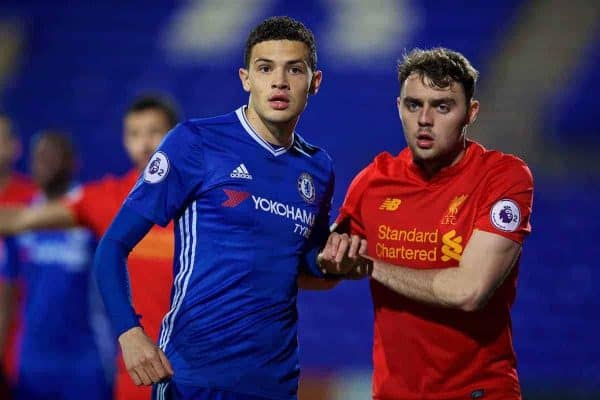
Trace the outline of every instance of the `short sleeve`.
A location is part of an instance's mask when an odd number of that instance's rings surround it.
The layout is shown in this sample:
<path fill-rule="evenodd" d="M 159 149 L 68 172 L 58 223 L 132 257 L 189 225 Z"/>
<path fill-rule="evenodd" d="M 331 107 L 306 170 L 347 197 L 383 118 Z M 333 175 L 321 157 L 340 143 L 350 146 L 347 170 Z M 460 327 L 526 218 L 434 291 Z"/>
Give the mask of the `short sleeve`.
<path fill-rule="evenodd" d="M 178 125 L 168 133 L 150 159 L 143 173 L 138 180 L 125 202 L 126 205 L 141 215 L 162 226 L 166 226 L 170 220 L 176 217 L 185 207 L 190 197 L 201 184 L 204 173 L 200 136 L 195 127 L 189 126 L 185 123 Z"/>
<path fill-rule="evenodd" d="M 522 243 L 531 230 L 530 218 L 532 210 L 533 194 L 533 178 L 529 168 L 520 160 L 513 157 L 508 160 L 501 162 L 491 170 L 485 183 L 486 187 L 478 206 L 474 228 L 500 235 L 519 243 Z"/>
<path fill-rule="evenodd" d="M 107 186 L 107 181 L 100 181 L 80 186 L 71 192 L 63 198 L 63 203 L 69 210 L 79 225 L 87 227 L 93 231 L 98 237 L 102 236 L 106 230 L 116 211 L 115 209 L 107 206 L 107 202 L 111 201 L 106 197 L 114 194 Z"/>
<path fill-rule="evenodd" d="M 357 174 L 351 183 L 347 191 L 345 198 L 335 222 L 337 226 L 344 226 L 345 224 L 349 224 L 350 233 L 365 236 L 365 228 L 361 213 L 361 208 L 363 196 L 368 185 L 373 163 Z"/>

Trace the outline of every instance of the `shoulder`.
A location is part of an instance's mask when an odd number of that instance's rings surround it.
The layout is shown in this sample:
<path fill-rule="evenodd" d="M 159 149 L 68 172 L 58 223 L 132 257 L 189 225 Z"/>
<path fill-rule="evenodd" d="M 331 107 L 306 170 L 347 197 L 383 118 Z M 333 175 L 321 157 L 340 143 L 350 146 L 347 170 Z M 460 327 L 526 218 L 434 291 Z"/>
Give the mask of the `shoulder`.
<path fill-rule="evenodd" d="M 394 158 L 389 152 L 383 152 L 374 157 L 374 159 L 355 175 L 349 187 L 348 191 L 357 191 L 361 192 L 365 190 L 372 178 L 376 175 L 381 173 L 385 174 L 389 167 L 390 163 L 393 163 Z"/>
<path fill-rule="evenodd" d="M 180 130 L 186 130 L 190 133 L 198 135 L 204 134 L 213 130 L 223 130 L 230 126 L 239 126 L 239 119 L 235 112 L 231 112 L 226 114 L 216 116 L 190 119 L 178 125 Z"/>
<path fill-rule="evenodd" d="M 312 144 L 307 141 L 300 135 L 296 133 L 294 136 L 294 142 L 291 150 L 300 153 L 329 168 L 333 170 L 333 161 L 330 155 L 322 148 Z"/>
<path fill-rule="evenodd" d="M 132 169 L 126 173 L 121 175 L 106 174 L 102 178 L 79 185 L 66 197 L 71 204 L 83 201 L 99 201 L 104 202 L 108 199 L 117 199 L 122 200 L 131 189 L 137 180 L 140 174 L 137 170 Z"/>
<path fill-rule="evenodd" d="M 378 173 L 384 176 L 397 176 L 399 171 L 407 166 L 407 160 L 410 160 L 410 153 L 408 149 L 404 149 L 397 155 L 393 155 L 388 152 L 382 152 L 375 156 L 373 160 L 363 171 L 366 171 L 370 173 Z"/>
<path fill-rule="evenodd" d="M 19 186 L 28 188 L 35 189 L 36 186 L 32 179 L 28 176 L 19 172 L 15 171 L 11 173 L 11 179 L 14 184 Z"/>
<path fill-rule="evenodd" d="M 512 154 L 506 153 L 496 150 L 490 150 L 477 143 L 471 144 L 476 146 L 475 150 L 478 161 L 477 168 L 483 168 L 491 178 L 500 177 L 514 181 L 525 181 L 533 183 L 533 177 L 532 172 L 524 160 Z"/>
<path fill-rule="evenodd" d="M 22 174 L 18 172 L 12 172 L 10 177 L 9 184 L 9 190 L 21 197 L 23 202 L 27 202 L 31 200 L 33 196 L 37 193 L 38 189 L 37 185 L 33 181 L 29 176 Z"/>
<path fill-rule="evenodd" d="M 129 171 L 128 173 L 119 176 L 112 174 L 107 174 L 103 176 L 99 179 L 91 181 L 81 185 L 80 190 L 109 190 L 112 188 L 116 188 L 120 186 L 125 182 L 131 181 L 130 175 L 133 175 L 133 171 Z"/>

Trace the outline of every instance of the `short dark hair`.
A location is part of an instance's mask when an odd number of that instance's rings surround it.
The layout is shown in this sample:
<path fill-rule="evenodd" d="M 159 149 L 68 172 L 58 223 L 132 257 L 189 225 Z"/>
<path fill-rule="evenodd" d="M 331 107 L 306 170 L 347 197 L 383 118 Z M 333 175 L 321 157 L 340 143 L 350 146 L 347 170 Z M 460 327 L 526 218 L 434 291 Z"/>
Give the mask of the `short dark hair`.
<path fill-rule="evenodd" d="M 154 109 L 163 112 L 167 118 L 170 128 L 174 127 L 179 121 L 179 114 L 177 105 L 171 98 L 165 95 L 145 94 L 137 97 L 133 100 L 127 109 L 125 115 L 132 113 Z"/>
<path fill-rule="evenodd" d="M 398 77 L 401 87 L 406 79 L 413 73 L 419 74 L 421 78 L 428 78 L 435 87 L 442 88 L 447 88 L 454 82 L 462 84 L 466 97 L 467 103 L 469 103 L 474 95 L 476 83 L 479 73 L 471 64 L 465 56 L 458 52 L 444 48 L 439 47 L 427 50 L 415 49 L 404 55 L 402 60 L 398 65 Z"/>
<path fill-rule="evenodd" d="M 273 40 L 283 40 L 298 41 L 306 44 L 309 50 L 308 63 L 311 70 L 315 71 L 317 64 L 317 55 L 315 39 L 312 31 L 301 22 L 286 16 L 278 16 L 268 18 L 255 27 L 249 35 L 246 44 L 244 55 L 245 68 L 249 68 L 252 48 L 257 44 L 261 42 Z"/>
<path fill-rule="evenodd" d="M 63 155 L 68 161 L 72 163 L 76 156 L 75 146 L 70 135 L 65 131 L 58 130 L 54 129 L 49 129 L 47 130 L 43 130 L 35 134 L 32 139 L 32 146 L 36 146 L 42 139 L 52 143 L 58 146 L 63 153 Z"/>

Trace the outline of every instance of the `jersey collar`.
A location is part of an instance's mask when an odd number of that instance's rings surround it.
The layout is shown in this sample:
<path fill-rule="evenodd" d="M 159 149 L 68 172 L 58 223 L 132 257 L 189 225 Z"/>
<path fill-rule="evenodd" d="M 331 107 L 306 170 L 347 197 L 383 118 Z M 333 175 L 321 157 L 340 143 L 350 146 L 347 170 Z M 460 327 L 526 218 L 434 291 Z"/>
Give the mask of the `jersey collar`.
<path fill-rule="evenodd" d="M 244 105 L 238 108 L 235 112 L 241 124 L 250 137 L 252 137 L 257 143 L 268 151 L 275 156 L 279 156 L 286 153 L 293 145 L 295 141 L 295 132 L 292 133 L 292 139 L 289 144 L 284 147 L 275 146 L 263 139 L 256 131 L 252 126 L 248 120 L 245 113 L 247 106 Z"/>
<path fill-rule="evenodd" d="M 477 147 L 478 147 L 476 143 L 467 139 L 465 151 L 461 159 L 455 164 L 451 166 L 442 168 L 436 175 L 428 179 L 425 178 L 422 172 L 412 159 L 412 154 L 408 148 L 404 149 L 399 156 L 404 158 L 408 165 L 409 171 L 421 181 L 427 184 L 434 184 L 443 182 L 457 174 L 465 168 L 465 165 L 468 165 L 470 161 L 474 156 Z"/>

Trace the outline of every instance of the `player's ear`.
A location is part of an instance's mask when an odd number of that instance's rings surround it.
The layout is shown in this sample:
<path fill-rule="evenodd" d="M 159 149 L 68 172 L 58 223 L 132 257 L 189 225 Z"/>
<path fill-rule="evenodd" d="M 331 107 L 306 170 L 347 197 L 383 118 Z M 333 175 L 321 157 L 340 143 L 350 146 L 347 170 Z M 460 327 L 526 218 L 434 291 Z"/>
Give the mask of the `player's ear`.
<path fill-rule="evenodd" d="M 480 105 L 479 101 L 472 99 L 469 105 L 465 122 L 465 125 L 468 125 L 474 122 L 477 118 L 480 109 Z"/>
<path fill-rule="evenodd" d="M 316 71 L 315 71 L 311 80 L 311 82 L 309 90 L 309 94 L 313 95 L 317 93 L 318 93 L 322 80 L 322 71 L 318 70 Z"/>
<path fill-rule="evenodd" d="M 397 99 L 397 104 L 398 114 L 400 118 L 401 122 L 402 120 L 402 115 L 401 111 L 402 107 L 402 100 L 401 96 L 398 96 Z"/>
<path fill-rule="evenodd" d="M 249 92 L 250 92 L 251 86 L 249 80 L 249 73 L 247 69 L 243 68 L 239 68 L 239 77 L 241 81 L 244 91 Z"/>

